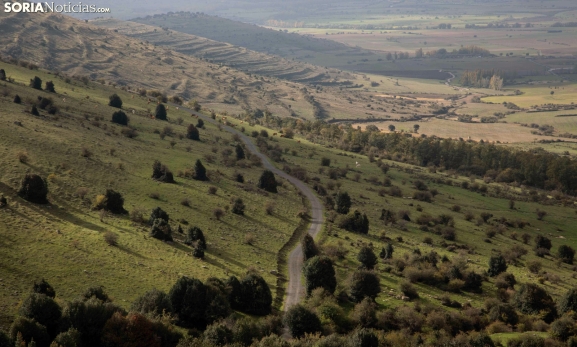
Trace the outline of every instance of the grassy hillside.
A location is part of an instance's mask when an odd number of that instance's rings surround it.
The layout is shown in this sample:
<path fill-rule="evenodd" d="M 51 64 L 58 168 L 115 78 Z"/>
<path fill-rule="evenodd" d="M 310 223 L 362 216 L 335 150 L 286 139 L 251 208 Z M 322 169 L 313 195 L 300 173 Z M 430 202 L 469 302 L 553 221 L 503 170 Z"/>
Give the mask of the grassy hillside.
<path fill-rule="evenodd" d="M 230 149 L 234 154 L 236 142 L 230 134 L 208 124 L 200 132 L 200 142 L 181 137 L 189 124 L 196 124 L 197 120 L 185 112 L 169 108 L 169 122 L 150 119 L 147 99 L 118 89 L 74 80 L 68 83 L 53 74 L 2 63 L 0 65 L 15 82 L 0 82 L 0 149 L 0 193 L 7 197 L 9 206 L 0 210 L 0 234 L 2 238 L 1 292 L 2 324 L 6 325 L 36 278 L 43 277 L 55 286 L 59 299 L 72 300 L 90 285 L 103 285 L 116 301 L 126 307 L 137 297 L 153 287 L 166 290 L 182 275 L 204 278 L 244 273 L 249 267 L 261 271 L 274 293 L 277 278 L 269 272 L 277 269 L 277 253 L 294 232 L 300 221 L 296 214 L 305 207 L 295 189 L 285 181 L 278 194 L 267 194 L 255 188 L 262 170 L 258 163 L 246 160 L 231 166 L 222 164 L 222 150 Z M 164 243 L 148 236 L 149 228 L 124 216 L 103 215 L 91 209 L 91 201 L 108 189 L 113 189 L 123 194 L 126 210 L 140 211 L 146 220 L 153 208 L 159 206 L 170 214 L 175 243 Z M 24 173 L 36 173 L 48 180 L 50 205 L 34 205 L 16 197 Z M 192 257 L 190 248 L 182 243 L 185 236 L 175 232 L 179 224 L 185 231 L 191 225 L 203 229 L 208 242 L 208 250 L 204 262 Z M 110 122 L 114 108 L 107 106 L 109 95 L 116 93 L 124 100 L 123 109 L 130 117 L 130 127 L 135 128 L 139 136 L 131 139 L 120 134 L 123 128 Z M 177 184 L 160 183 L 151 179 L 153 160 L 159 160 L 174 172 Z M 202 159 L 212 181 L 204 182 L 178 177 L 179 173 L 192 168 L 197 159 Z M 37 96 L 52 98 L 59 111 L 53 116 L 40 109 L 40 118 L 28 113 Z M 226 212 L 218 221 L 213 214 L 214 209 L 229 210 L 232 197 L 241 197 L 246 205 L 245 217 Z M 57 94 L 35 90 L 27 86 L 33 76 L 54 81 Z M 119 236 L 119 246 L 108 246 L 103 237 L 104 232 L 112 232 Z M 244 174 L 246 184 L 238 183 L 232 178 L 235 172 Z M 266 205 L 275 206 L 271 216 L 265 212 Z M 16 94 L 20 96 L 22 104 L 12 103 Z M 218 188 L 213 196 L 208 193 L 209 186 Z M 157 132 L 171 133 L 162 139 Z M 87 152 L 92 153 L 87 158 L 80 155 Z"/>

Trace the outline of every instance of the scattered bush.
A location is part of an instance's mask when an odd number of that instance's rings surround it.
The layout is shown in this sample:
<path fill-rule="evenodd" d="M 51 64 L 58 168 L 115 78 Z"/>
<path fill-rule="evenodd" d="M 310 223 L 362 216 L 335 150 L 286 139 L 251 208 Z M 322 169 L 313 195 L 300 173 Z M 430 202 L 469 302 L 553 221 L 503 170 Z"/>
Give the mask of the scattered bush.
<path fill-rule="evenodd" d="M 17 194 L 22 198 L 30 202 L 38 204 L 44 204 L 48 203 L 47 197 L 48 189 L 47 182 L 39 176 L 35 174 L 26 174 L 21 183 L 21 186 Z"/>
<path fill-rule="evenodd" d="M 265 170 L 260 177 L 258 183 L 257 187 L 271 193 L 277 193 L 277 183 L 274 174 L 269 170 Z"/>
<path fill-rule="evenodd" d="M 233 200 L 233 204 L 232 207 L 231 212 L 238 215 L 244 215 L 245 207 L 245 205 L 242 199 L 241 198 L 237 198 Z"/>
<path fill-rule="evenodd" d="M 107 244 L 111 246 L 117 246 L 118 244 L 118 235 L 115 233 L 108 231 L 104 233 L 104 239 Z"/>
<path fill-rule="evenodd" d="M 303 306 L 299 304 L 297 304 L 288 309 L 286 313 L 283 320 L 289 331 L 294 338 L 298 338 L 302 337 L 306 334 L 310 334 L 322 331 L 321 323 L 318 317 L 312 312 L 307 309 Z"/>
<path fill-rule="evenodd" d="M 128 116 L 122 111 L 120 110 L 113 113 L 111 121 L 114 123 L 121 125 L 127 126 L 129 121 L 129 120 Z"/>
<path fill-rule="evenodd" d="M 565 263 L 569 264 L 573 264 L 575 254 L 575 250 L 571 247 L 566 245 L 560 245 L 558 249 L 558 258 Z"/>
<path fill-rule="evenodd" d="M 403 281 L 400 285 L 399 289 L 402 294 L 410 299 L 415 299 L 419 298 L 419 295 L 415 287 L 408 281 Z"/>
<path fill-rule="evenodd" d="M 150 236 L 159 240 L 164 241 L 173 241 L 171 228 L 167 221 L 163 219 L 157 218 L 156 220 L 155 218 L 151 227 Z"/>
<path fill-rule="evenodd" d="M 162 165 L 160 161 L 156 160 L 153 164 L 153 170 L 152 177 L 154 180 L 166 183 L 174 183 L 174 177 L 171 171 L 164 165 Z"/>
<path fill-rule="evenodd" d="M 368 218 L 365 213 L 361 214 L 357 209 L 352 213 L 341 217 L 338 222 L 338 227 L 344 229 L 348 231 L 357 233 L 368 234 L 369 228 L 369 222 Z"/>
<path fill-rule="evenodd" d="M 106 193 L 103 195 L 99 195 L 97 196 L 93 205 L 93 209 L 98 210 L 102 210 L 110 212 L 114 214 L 125 214 L 128 212 L 123 208 L 124 199 L 120 193 L 115 191 L 111 189 L 107 189 Z"/>
<path fill-rule="evenodd" d="M 122 106 L 123 103 L 120 97 L 116 94 L 113 94 L 109 96 L 109 101 L 108 105 L 112 107 L 119 108 L 119 109 L 123 107 Z"/>
<path fill-rule="evenodd" d="M 190 124 L 187 129 L 187 132 L 186 137 L 189 139 L 196 141 L 200 141 L 200 133 L 197 127 L 196 127 L 192 124 Z"/>
<path fill-rule="evenodd" d="M 489 261 L 489 267 L 487 273 L 488 271 L 489 276 L 494 277 L 507 270 L 507 265 L 506 261 L 502 255 L 498 255 L 496 256 L 492 256 Z"/>

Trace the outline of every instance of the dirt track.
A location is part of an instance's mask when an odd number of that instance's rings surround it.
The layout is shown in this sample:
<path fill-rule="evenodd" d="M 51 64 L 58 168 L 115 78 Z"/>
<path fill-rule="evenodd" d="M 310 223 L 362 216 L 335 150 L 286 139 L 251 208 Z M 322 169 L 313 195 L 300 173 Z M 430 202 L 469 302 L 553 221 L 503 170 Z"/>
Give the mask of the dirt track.
<path fill-rule="evenodd" d="M 238 134 L 248 150 L 259 157 L 262 161 L 264 167 L 272 172 L 276 175 L 286 179 L 298 188 L 309 201 L 312 210 L 311 217 L 311 221 L 308 232 L 313 238 L 320 232 L 323 222 L 323 205 L 311 189 L 303 182 L 275 167 L 271 162 L 268 157 L 259 152 L 257 148 L 250 138 L 241 132 L 232 127 L 220 125 L 227 131 L 234 134 Z M 304 287 L 301 280 L 301 271 L 303 263 L 303 255 L 300 244 L 289 254 L 287 268 L 288 266 L 288 274 L 289 278 L 284 306 L 285 311 L 290 307 L 298 303 L 304 294 Z M 213 124 L 220 124 L 214 120 L 200 113 L 195 112 L 185 107 L 180 107 L 196 115 Z"/>

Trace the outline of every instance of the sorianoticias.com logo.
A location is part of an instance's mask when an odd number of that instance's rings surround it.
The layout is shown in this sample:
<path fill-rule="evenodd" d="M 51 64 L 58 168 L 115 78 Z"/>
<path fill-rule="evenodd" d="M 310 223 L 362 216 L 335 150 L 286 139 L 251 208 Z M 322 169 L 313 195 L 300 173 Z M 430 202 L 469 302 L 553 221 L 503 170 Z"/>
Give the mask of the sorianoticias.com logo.
<path fill-rule="evenodd" d="M 9 13 L 44 13 L 48 12 L 63 13 L 110 13 L 110 8 L 99 8 L 95 5 L 85 4 L 81 2 L 75 3 L 70 2 L 62 4 L 58 4 L 53 2 L 6 2 L 4 5 L 4 12 Z"/>

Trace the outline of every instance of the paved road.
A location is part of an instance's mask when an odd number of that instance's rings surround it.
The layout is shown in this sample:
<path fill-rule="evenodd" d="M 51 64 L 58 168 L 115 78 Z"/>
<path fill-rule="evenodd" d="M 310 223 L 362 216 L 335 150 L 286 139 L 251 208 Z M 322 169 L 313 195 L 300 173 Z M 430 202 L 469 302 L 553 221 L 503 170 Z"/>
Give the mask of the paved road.
<path fill-rule="evenodd" d="M 307 232 L 314 238 L 320 232 L 323 222 L 323 205 L 311 189 L 303 182 L 275 167 L 271 162 L 268 157 L 261 153 L 249 137 L 232 127 L 221 125 L 225 130 L 234 134 L 238 134 L 248 150 L 259 157 L 262 161 L 265 168 L 271 171 L 276 175 L 286 179 L 298 188 L 309 201 L 312 209 L 311 218 L 311 223 Z M 301 271 L 303 263 L 303 255 L 300 244 L 289 254 L 288 261 L 288 265 L 289 279 L 284 309 L 285 310 L 298 303 L 304 295 L 304 287 L 301 280 Z M 179 107 L 190 112 L 213 124 L 220 124 L 211 118 L 184 107 Z"/>

